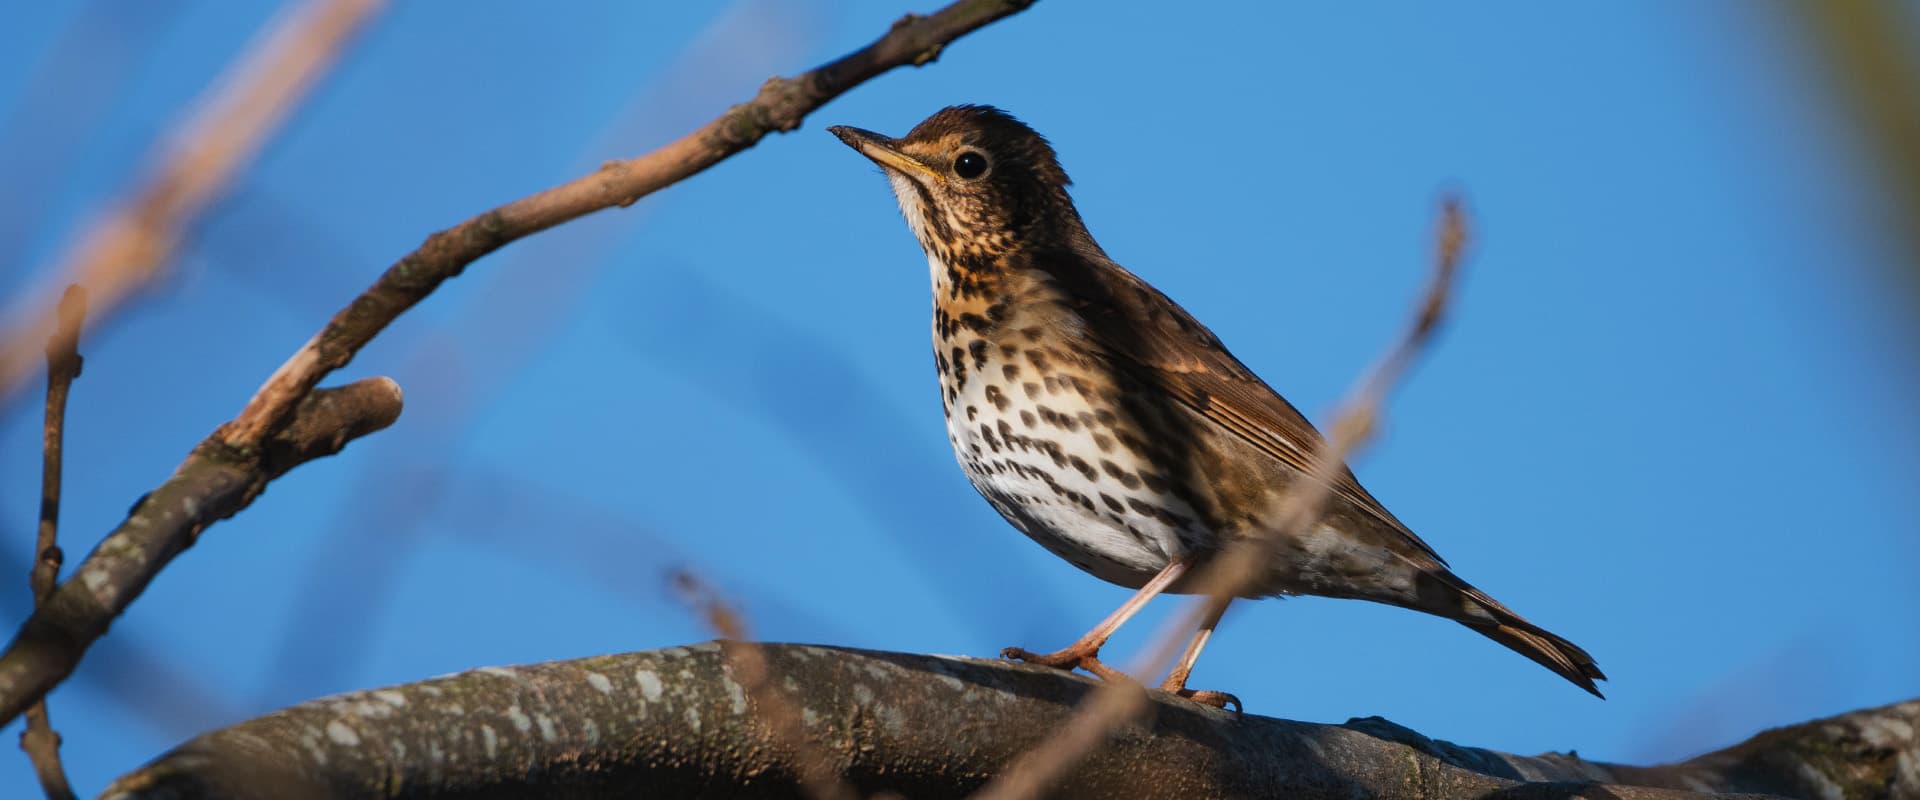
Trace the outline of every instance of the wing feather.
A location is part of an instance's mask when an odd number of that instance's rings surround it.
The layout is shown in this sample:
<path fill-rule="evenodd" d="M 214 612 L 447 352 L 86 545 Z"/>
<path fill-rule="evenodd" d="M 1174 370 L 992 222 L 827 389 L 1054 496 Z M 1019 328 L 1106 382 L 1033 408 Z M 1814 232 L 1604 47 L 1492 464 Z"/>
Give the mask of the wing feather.
<path fill-rule="evenodd" d="M 1088 324 L 1087 334 L 1104 345 L 1115 366 L 1137 381 L 1165 392 L 1203 419 L 1295 470 L 1308 471 L 1311 455 L 1324 444 L 1321 435 L 1299 411 L 1232 355 L 1212 332 L 1161 292 L 1105 257 L 1078 253 L 1037 265 L 1065 285 L 1064 296 L 1083 299 L 1079 312 Z M 1331 482 L 1334 495 L 1403 537 L 1407 542 L 1443 565 L 1447 562 L 1360 485 L 1351 470 L 1343 464 Z M 1110 269 L 1095 268 L 1100 261 Z"/>

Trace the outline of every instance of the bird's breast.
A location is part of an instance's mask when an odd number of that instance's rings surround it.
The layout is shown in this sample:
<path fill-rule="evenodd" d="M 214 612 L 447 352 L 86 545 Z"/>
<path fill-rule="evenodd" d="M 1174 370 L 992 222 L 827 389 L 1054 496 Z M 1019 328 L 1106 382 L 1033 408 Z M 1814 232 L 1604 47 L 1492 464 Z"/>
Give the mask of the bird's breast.
<path fill-rule="evenodd" d="M 1181 493 L 1145 455 L 1152 449 L 1117 395 L 1115 382 L 1079 344 L 1061 333 L 1075 328 L 1041 292 L 1004 291 L 969 297 L 939 292 L 937 279 L 932 339 L 950 440 L 961 466 L 977 490 L 1015 526 L 1057 554 L 1100 578 L 1136 587 L 1174 559 L 1199 546 L 1205 534 Z"/>

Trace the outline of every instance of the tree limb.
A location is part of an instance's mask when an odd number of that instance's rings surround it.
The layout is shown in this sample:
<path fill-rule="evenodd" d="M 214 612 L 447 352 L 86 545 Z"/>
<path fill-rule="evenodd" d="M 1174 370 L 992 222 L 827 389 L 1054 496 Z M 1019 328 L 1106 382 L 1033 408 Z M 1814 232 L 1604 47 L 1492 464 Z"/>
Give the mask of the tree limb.
<path fill-rule="evenodd" d="M 106 798 L 237 797 L 466 797 L 800 796 L 799 748 L 768 725 L 717 643 L 470 672 L 415 683 L 315 700 L 193 739 L 108 787 Z M 1909 797 L 1920 789 L 1920 699 L 1771 731 L 1737 746 L 1677 764 L 1640 768 L 1585 761 L 1571 754 L 1519 756 L 1438 742 L 1376 717 L 1327 726 L 1218 711 L 1156 693 L 1148 722 L 1119 729 L 1060 784 L 1069 796 L 1182 797 L 1606 797 L 1630 800 L 1747 792 L 1803 797 Z M 917 798 L 961 797 L 983 785 L 1020 754 L 1051 735 L 1095 687 L 1090 679 L 1053 670 L 993 661 L 795 645 L 761 645 L 772 688 L 799 710 L 810 753 L 828 753 L 840 778 L 866 794 L 886 790 Z"/>
<path fill-rule="evenodd" d="M 9 721 L 71 674 L 86 650 L 168 562 L 192 544 L 204 528 L 245 508 L 272 480 L 304 462 L 338 453 L 349 441 L 388 427 L 401 413 L 401 389 L 388 378 L 369 378 L 336 388 L 314 391 L 301 402 L 290 424 L 255 453 L 242 453 L 208 440 L 196 448 L 170 479 L 137 502 L 127 517 L 34 612 L 0 658 L 0 716 Z"/>

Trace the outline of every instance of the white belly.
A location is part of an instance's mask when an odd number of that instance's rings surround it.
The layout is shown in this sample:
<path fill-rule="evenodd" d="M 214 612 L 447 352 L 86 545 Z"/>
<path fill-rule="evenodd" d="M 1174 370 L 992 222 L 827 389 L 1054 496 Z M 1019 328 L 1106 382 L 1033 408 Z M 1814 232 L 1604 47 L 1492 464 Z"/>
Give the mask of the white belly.
<path fill-rule="evenodd" d="M 954 398 L 948 413 L 948 431 L 958 460 L 976 489 L 1017 528 L 1056 554 L 1097 577 L 1128 587 L 1142 584 L 1185 551 L 1173 526 L 1149 513 L 1155 507 L 1194 515 L 1181 500 L 1148 490 L 1130 473 L 1131 489 L 1116 476 L 1113 461 L 1126 462 L 1127 452 L 1104 433 L 1090 406 L 1070 385 L 1044 381 L 1018 354 L 1011 358 L 1018 372 L 1008 379 L 1000 353 L 993 351 L 983 367 L 968 358 L 969 376 Z M 1105 440 L 1109 452 L 1103 452 L 1096 437 Z"/>

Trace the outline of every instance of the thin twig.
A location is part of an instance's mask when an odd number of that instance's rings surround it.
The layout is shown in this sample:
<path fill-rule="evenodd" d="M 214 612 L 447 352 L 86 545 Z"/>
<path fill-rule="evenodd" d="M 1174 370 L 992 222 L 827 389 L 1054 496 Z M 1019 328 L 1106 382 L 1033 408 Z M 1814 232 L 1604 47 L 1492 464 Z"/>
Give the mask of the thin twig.
<path fill-rule="evenodd" d="M 64 558 L 56 540 L 62 482 L 65 412 L 71 384 L 80 374 L 84 362 L 78 351 L 78 340 L 84 324 L 87 302 L 86 290 L 74 284 L 65 291 L 58 308 L 59 327 L 45 347 L 48 381 L 43 433 L 43 482 L 38 531 L 29 579 L 36 612 L 45 604 L 53 590 Z M 46 796 L 52 800 L 67 800 L 74 797 L 59 757 L 60 735 L 52 728 L 44 698 L 28 709 L 26 726 L 19 742 L 33 765 Z"/>
<path fill-rule="evenodd" d="M 49 286 L 81 285 L 87 289 L 96 322 L 156 276 L 192 223 L 250 162 L 349 41 L 381 4 L 381 0 L 310 0 L 282 14 L 226 70 L 150 161 L 146 178 L 125 193 L 125 201 L 82 232 L 52 271 Z M 4 400 L 30 373 L 36 347 L 52 335 L 59 321 L 52 299 L 22 307 L 24 319 L 0 333 L 0 400 Z"/>
<path fill-rule="evenodd" d="M 694 574 L 683 569 L 674 571 L 670 579 L 674 589 L 687 604 L 699 612 L 705 622 L 719 637 L 726 668 L 751 701 L 761 720 L 770 727 L 773 740 L 793 748 L 797 783 L 806 796 L 815 800 L 859 800 L 859 793 L 840 778 L 833 756 L 809 739 L 799 709 L 774 687 L 767 661 L 757 644 L 752 642 L 742 617 Z"/>
<path fill-rule="evenodd" d="M 480 257 L 512 241 L 596 211 L 626 205 L 750 147 L 769 132 L 794 130 L 805 116 L 833 98 L 892 68 L 932 62 L 948 42 L 1029 6 L 1034 0 L 961 0 L 929 16 L 907 15 L 869 46 L 799 76 L 768 80 L 753 100 L 736 106 L 701 128 L 643 157 L 607 163 L 591 174 L 494 209 L 438 233 L 388 269 L 273 374 L 238 415 L 200 443 L 170 481 L 151 493 L 75 573 L 88 581 L 78 587 L 74 578 L 56 590 L 54 604 L 71 595 L 74 604 L 55 617 L 36 613 L 0 658 L 0 725 L 6 724 L 71 673 L 87 648 L 167 564 L 209 525 L 243 509 L 277 472 L 261 468 L 260 460 L 274 461 L 273 444 L 317 433 L 289 431 L 318 396 L 313 388 L 401 314 Z M 207 470 L 216 478 L 185 482 L 182 477 Z M 392 387 L 391 407 L 398 413 L 398 387 Z M 153 502 L 164 492 L 169 504 Z"/>
<path fill-rule="evenodd" d="M 1467 237 L 1464 214 L 1456 197 L 1447 197 L 1443 203 L 1432 278 L 1409 330 L 1386 356 L 1361 378 L 1336 417 L 1330 434 L 1316 452 L 1305 479 L 1294 484 L 1284 499 L 1281 517 L 1259 535 L 1237 541 L 1194 575 L 1193 593 L 1206 595 L 1169 621 L 1129 672 L 1142 680 L 1167 667 L 1186 637 L 1206 618 L 1252 587 L 1262 575 L 1278 542 L 1318 520 L 1331 491 L 1332 481 L 1348 456 L 1376 430 L 1383 402 L 1414 360 L 1428 347 L 1445 314 Z M 1106 681 L 1055 735 L 1021 756 L 976 796 L 996 800 L 1038 797 L 1108 738 L 1107 732 L 1148 707 L 1142 687 L 1127 681 Z"/>
<path fill-rule="evenodd" d="M 889 32 L 860 50 L 795 77 L 769 79 L 751 101 L 736 106 L 696 130 L 642 157 L 607 162 L 592 174 L 500 206 L 430 236 L 421 247 L 404 256 L 269 377 L 238 416 L 215 434 L 228 446 L 245 451 L 272 435 L 301 397 L 331 371 L 341 367 L 388 324 L 476 260 L 513 241 L 594 212 L 631 205 L 651 193 L 685 179 L 752 146 L 769 133 L 795 130 L 810 112 L 862 82 L 896 67 L 929 63 L 954 39 L 1029 6 L 1034 0 L 961 0 L 929 16 L 908 15 L 895 22 Z"/>

